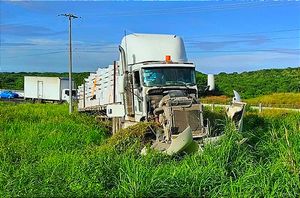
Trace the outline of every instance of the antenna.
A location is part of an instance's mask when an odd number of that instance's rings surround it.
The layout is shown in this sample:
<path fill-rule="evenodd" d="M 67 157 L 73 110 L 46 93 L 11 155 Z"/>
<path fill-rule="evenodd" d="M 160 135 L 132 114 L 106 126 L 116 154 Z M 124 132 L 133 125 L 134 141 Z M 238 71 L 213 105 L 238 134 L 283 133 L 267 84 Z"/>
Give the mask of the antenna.
<path fill-rule="evenodd" d="M 127 39 L 126 38 L 127 34 L 126 30 L 124 30 L 124 34 L 125 44 L 125 48 L 126 62 L 127 67 L 128 65 L 128 59 L 127 46 Z M 130 71 L 131 73 L 131 68 Z"/>

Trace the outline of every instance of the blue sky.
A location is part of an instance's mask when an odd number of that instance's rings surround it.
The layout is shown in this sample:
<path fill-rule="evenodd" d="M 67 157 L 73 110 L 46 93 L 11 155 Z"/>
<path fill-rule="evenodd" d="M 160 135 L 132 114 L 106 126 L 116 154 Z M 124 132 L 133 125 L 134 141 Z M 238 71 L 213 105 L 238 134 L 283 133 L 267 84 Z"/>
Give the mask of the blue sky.
<path fill-rule="evenodd" d="M 174 34 L 181 36 L 184 40 L 189 61 L 195 63 L 198 70 L 205 73 L 238 72 L 270 68 L 300 67 L 300 2 L 257 2 L 238 1 L 222 2 L 103 2 L 98 1 L 72 2 L 1 1 L 0 6 L 0 72 L 12 71 L 16 72 L 27 71 L 38 71 L 45 72 L 49 71 L 62 72 L 68 71 L 68 19 L 56 15 L 63 13 L 73 13 L 82 17 L 73 21 L 73 66 L 75 72 L 86 71 L 94 71 L 99 67 L 104 67 L 118 59 L 118 45 L 124 35 L 124 30 L 128 33 L 151 33 Z"/>

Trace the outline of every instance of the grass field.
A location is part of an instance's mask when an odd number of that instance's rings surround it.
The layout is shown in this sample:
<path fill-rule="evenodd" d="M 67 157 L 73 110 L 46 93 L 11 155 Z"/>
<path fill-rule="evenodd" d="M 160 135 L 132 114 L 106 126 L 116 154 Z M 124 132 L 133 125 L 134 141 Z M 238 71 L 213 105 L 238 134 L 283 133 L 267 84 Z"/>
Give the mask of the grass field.
<path fill-rule="evenodd" d="M 247 102 L 247 104 L 251 105 L 258 106 L 259 103 L 261 103 L 265 106 L 277 107 L 288 108 L 300 108 L 300 93 L 272 93 L 274 94 L 260 96 L 255 98 L 245 99 L 243 101 Z M 211 104 L 211 103 L 220 104 L 227 104 L 231 102 L 232 98 L 229 97 L 224 95 L 220 95 L 222 96 L 209 96 L 201 98 L 201 102 Z M 242 98 L 243 99 L 243 96 L 241 96 Z"/>
<path fill-rule="evenodd" d="M 295 108 L 300 108 L 300 93 L 274 93 L 274 94 L 257 97 L 258 98 L 247 99 L 246 102 L 250 104 L 256 105 L 260 103 L 264 104 L 266 106 L 282 107 Z"/>
<path fill-rule="evenodd" d="M 210 104 L 214 103 L 215 104 L 227 104 L 231 102 L 232 98 L 229 97 L 224 95 L 220 95 L 222 96 L 208 96 L 200 98 L 200 101 L 203 103 Z"/>
<path fill-rule="evenodd" d="M 224 127 L 226 137 L 215 146 L 209 145 L 201 152 L 190 155 L 165 156 L 154 152 L 142 157 L 139 153 L 141 147 L 139 131 L 147 128 L 147 124 L 142 124 L 123 132 L 126 136 L 110 137 L 107 130 L 90 116 L 75 114 L 69 117 L 66 105 L 40 104 L 24 104 L 0 103 L 0 197 L 12 197 L 21 196 L 31 197 L 86 196 L 113 197 L 118 196 L 155 197 L 176 196 L 185 197 L 189 196 L 196 197 L 246 197 L 298 197 L 300 193 L 300 114 L 283 112 L 266 112 L 262 114 L 248 113 L 244 121 L 244 133 L 236 133 L 224 120 L 218 123 Z"/>

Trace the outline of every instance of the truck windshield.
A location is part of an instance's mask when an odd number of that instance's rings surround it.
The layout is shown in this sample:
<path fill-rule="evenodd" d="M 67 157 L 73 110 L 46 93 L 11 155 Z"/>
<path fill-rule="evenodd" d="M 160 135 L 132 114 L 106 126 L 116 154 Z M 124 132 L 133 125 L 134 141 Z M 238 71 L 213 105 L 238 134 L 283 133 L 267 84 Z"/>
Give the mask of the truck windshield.
<path fill-rule="evenodd" d="M 194 68 L 180 67 L 164 67 L 162 68 L 144 68 L 143 71 L 143 82 L 145 86 L 164 86 L 185 85 L 183 86 L 190 85 L 195 85 L 195 75 Z"/>

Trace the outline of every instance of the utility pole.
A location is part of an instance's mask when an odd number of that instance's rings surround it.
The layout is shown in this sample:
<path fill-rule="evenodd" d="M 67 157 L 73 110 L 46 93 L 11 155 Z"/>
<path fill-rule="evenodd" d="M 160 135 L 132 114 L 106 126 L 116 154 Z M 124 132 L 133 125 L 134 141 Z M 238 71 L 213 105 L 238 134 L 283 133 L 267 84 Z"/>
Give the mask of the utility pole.
<path fill-rule="evenodd" d="M 78 18 L 78 17 L 72 14 L 61 14 L 57 16 L 63 16 L 68 17 L 69 21 L 69 114 L 71 114 L 73 110 L 72 99 L 72 19 Z"/>

